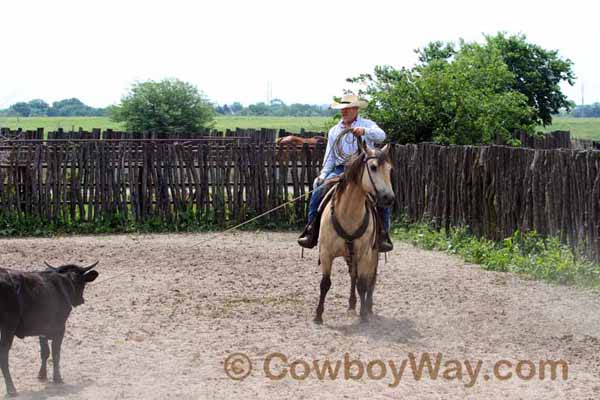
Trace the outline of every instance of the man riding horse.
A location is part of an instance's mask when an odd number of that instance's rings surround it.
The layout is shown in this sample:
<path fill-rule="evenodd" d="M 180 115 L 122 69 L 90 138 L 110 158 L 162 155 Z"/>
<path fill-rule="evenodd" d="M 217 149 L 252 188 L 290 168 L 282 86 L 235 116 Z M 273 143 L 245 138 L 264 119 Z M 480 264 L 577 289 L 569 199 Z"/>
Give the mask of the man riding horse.
<path fill-rule="evenodd" d="M 340 155 L 336 153 L 334 144 L 339 135 L 351 128 L 352 135 L 341 138 L 341 148 L 345 154 L 354 154 L 358 149 L 358 140 L 364 139 L 367 146 L 371 148 L 385 140 L 386 134 L 376 123 L 358 115 L 360 108 L 366 107 L 367 103 L 351 93 L 343 96 L 340 101 L 332 103 L 331 108 L 340 110 L 342 115 L 341 121 L 330 129 L 327 140 L 327 145 L 321 173 L 315 180 L 313 184 L 314 190 L 309 204 L 308 223 L 298 241 L 299 245 L 306 248 L 314 248 L 318 241 L 320 218 L 318 214 L 320 204 L 327 190 L 327 185 L 322 184 L 327 180 L 343 174 L 345 161 Z M 380 236 L 379 252 L 388 252 L 394 248 L 388 234 L 390 224 L 391 208 L 379 208 L 383 221 L 383 231 Z"/>

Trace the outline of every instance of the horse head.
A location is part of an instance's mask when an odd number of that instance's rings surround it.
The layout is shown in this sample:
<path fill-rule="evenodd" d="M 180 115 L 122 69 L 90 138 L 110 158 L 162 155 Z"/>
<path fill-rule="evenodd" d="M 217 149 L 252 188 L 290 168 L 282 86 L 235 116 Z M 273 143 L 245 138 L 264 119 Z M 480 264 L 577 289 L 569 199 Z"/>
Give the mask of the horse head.
<path fill-rule="evenodd" d="M 388 144 L 381 149 L 369 149 L 365 147 L 361 147 L 359 151 L 347 165 L 344 174 L 348 182 L 352 182 L 361 187 L 363 191 L 376 199 L 378 206 L 386 208 L 392 206 L 395 198 L 391 182 L 391 174 L 392 164 L 390 154 L 390 148 Z"/>

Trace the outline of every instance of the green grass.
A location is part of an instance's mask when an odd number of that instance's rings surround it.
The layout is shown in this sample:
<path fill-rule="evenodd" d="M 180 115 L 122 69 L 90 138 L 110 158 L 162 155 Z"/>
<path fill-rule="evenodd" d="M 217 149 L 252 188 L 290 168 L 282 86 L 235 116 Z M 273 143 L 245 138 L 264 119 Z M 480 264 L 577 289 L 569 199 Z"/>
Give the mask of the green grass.
<path fill-rule="evenodd" d="M 428 250 L 439 250 L 458 255 L 463 258 L 466 262 L 480 264 L 484 269 L 501 272 L 512 272 L 523 276 L 555 283 L 587 287 L 600 288 L 600 264 L 590 262 L 576 256 L 569 247 L 563 244 L 556 238 L 543 238 L 534 232 L 524 233 L 516 232 L 510 237 L 499 242 L 495 242 L 482 238 L 478 238 L 470 234 L 466 228 L 452 228 L 447 232 L 443 230 L 439 231 L 425 224 L 409 224 L 401 223 L 394 226 L 392 230 L 392 236 Z"/>
<path fill-rule="evenodd" d="M 540 127 L 539 129 L 545 132 L 560 130 L 567 130 L 571 132 L 571 137 L 581 139 L 600 140 L 600 118 L 577 118 L 555 117 L 553 120 L 553 124 L 544 128 Z"/>
<path fill-rule="evenodd" d="M 301 128 L 311 131 L 323 131 L 328 130 L 331 125 L 331 117 L 249 117 L 227 116 L 218 116 L 215 122 L 215 128 L 221 131 L 228 129 L 243 128 L 262 128 L 285 129 L 291 132 L 299 132 Z M 34 130 L 38 128 L 43 128 L 47 131 L 53 131 L 62 128 L 65 130 L 78 130 L 80 127 L 88 131 L 93 128 L 123 130 L 122 124 L 112 122 L 108 117 L 32 117 L 26 118 L 4 117 L 0 117 L 0 127 L 7 127 L 11 129 L 21 128 L 24 130 Z"/>
<path fill-rule="evenodd" d="M 230 116 L 218 116 L 215 122 L 215 129 L 222 130 L 240 128 L 262 128 L 285 129 L 291 132 L 298 132 L 302 129 L 313 131 L 327 131 L 332 124 L 332 119 L 328 117 L 252 117 Z M 122 130 L 123 125 L 112 122 L 106 117 L 34 117 L 26 118 L 0 117 L 0 127 L 8 127 L 12 129 L 19 127 L 25 130 L 34 130 L 42 126 L 47 131 L 52 131 L 61 128 L 68 130 L 77 130 L 81 127 L 88 131 L 94 128 Z M 600 140 L 600 118 L 564 118 L 554 118 L 554 123 L 546 127 L 539 127 L 539 130 L 547 132 L 557 130 L 570 130 L 573 138 Z"/>

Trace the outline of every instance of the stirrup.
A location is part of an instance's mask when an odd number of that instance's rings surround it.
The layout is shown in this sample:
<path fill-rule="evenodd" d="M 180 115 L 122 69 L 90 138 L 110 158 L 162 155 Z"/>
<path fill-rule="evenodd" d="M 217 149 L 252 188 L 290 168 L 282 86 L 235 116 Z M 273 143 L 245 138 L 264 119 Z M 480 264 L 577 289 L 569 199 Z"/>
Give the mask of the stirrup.
<path fill-rule="evenodd" d="M 383 233 L 382 232 L 381 238 L 379 244 L 379 252 L 385 253 L 390 251 L 393 250 L 393 244 L 387 232 Z"/>
<path fill-rule="evenodd" d="M 297 241 L 299 245 L 305 248 L 314 248 L 317 244 L 318 240 L 315 225 L 314 227 L 315 222 L 307 225 L 301 235 Z"/>

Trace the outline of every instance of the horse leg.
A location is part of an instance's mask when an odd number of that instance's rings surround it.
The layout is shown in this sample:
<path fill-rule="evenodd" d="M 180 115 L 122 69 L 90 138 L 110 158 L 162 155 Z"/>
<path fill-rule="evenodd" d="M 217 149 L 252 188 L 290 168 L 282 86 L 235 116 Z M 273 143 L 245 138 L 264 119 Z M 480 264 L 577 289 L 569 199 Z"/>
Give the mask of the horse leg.
<path fill-rule="evenodd" d="M 324 310 L 324 304 L 327 293 L 331 286 L 331 279 L 330 279 L 332 259 L 329 257 L 320 257 L 321 261 L 322 273 L 322 277 L 320 285 L 320 297 L 319 302 L 314 320 L 315 323 L 319 324 L 323 323 L 322 315 Z"/>
<path fill-rule="evenodd" d="M 356 272 L 355 268 L 352 267 L 352 263 L 347 260 L 346 260 L 348 265 L 349 273 L 351 280 L 351 285 L 349 301 L 349 306 L 348 311 L 355 311 L 356 307 L 357 298 L 356 295 L 356 287 L 357 279 Z"/>
<path fill-rule="evenodd" d="M 348 310 L 351 311 L 355 311 L 356 309 L 356 301 L 357 303 L 356 290 L 357 278 L 355 274 L 351 276 L 351 285 L 349 302 L 349 306 Z"/>
<path fill-rule="evenodd" d="M 377 278 L 377 261 L 376 261 L 374 270 L 372 278 L 370 280 L 369 285 L 367 291 L 367 298 L 368 312 L 369 314 L 373 314 L 372 308 L 373 306 L 373 294 Z"/>
<path fill-rule="evenodd" d="M 368 314 L 367 297 L 368 279 L 366 276 L 363 275 L 358 277 L 357 286 L 358 292 L 360 299 L 361 304 L 360 311 L 361 322 L 368 322 Z"/>
<path fill-rule="evenodd" d="M 330 274 L 326 273 L 323 273 L 322 278 L 320 285 L 320 298 L 318 306 L 316 311 L 316 315 L 313 321 L 318 324 L 323 324 L 322 316 L 324 309 L 324 303 L 326 295 L 331 286 Z"/>
<path fill-rule="evenodd" d="M 367 290 L 366 300 L 367 302 L 367 310 L 369 314 L 373 314 L 372 308 L 373 306 L 373 294 L 375 286 L 376 280 L 376 275 L 375 273 L 371 279 L 370 278 L 369 284 Z"/>

